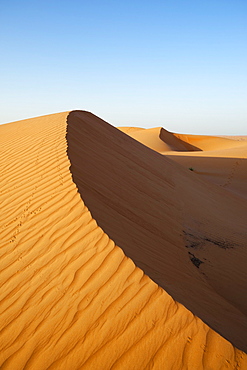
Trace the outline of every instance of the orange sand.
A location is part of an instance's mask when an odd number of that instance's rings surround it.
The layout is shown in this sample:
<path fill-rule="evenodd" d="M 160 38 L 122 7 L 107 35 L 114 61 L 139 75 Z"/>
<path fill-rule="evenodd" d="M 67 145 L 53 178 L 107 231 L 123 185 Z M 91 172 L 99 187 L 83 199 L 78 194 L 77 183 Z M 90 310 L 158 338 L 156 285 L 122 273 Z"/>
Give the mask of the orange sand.
<path fill-rule="evenodd" d="M 246 204 L 242 195 L 244 187 L 231 190 L 229 186 L 220 187 L 174 162 L 176 155 L 170 160 L 145 147 L 91 114 L 83 112 L 72 112 L 67 119 L 68 112 L 13 123 L 0 126 L 1 215 L 0 330 L 0 369 L 218 369 L 247 369 L 247 355 L 233 346 L 228 340 L 245 351 L 246 318 L 243 295 L 246 282 L 243 269 L 246 255 L 243 251 L 246 219 L 241 219 L 246 213 Z M 237 248 L 218 248 L 210 241 L 207 250 L 184 248 L 192 237 L 192 228 L 199 242 L 202 232 L 212 233 L 211 238 L 224 235 L 227 242 L 237 241 Z M 110 219 L 117 214 L 121 216 L 116 221 L 116 238 L 121 240 L 123 250 L 131 245 L 136 264 L 120 249 L 98 225 L 103 218 Z M 210 264 L 203 263 L 198 269 L 191 261 L 187 251 L 202 259 L 205 252 L 208 259 L 218 257 Z M 154 128 L 152 135 L 163 148 L 174 147 L 174 142 L 161 144 Z M 89 206 L 88 210 L 80 196 L 85 188 Z M 215 215 L 220 218 L 220 224 L 212 220 L 212 205 L 216 205 Z M 160 287 L 138 268 L 146 264 L 145 271 L 159 283 Z M 198 314 L 206 321 L 229 340 L 224 338 L 198 318 Z M 92 202 L 92 211 L 89 205 L 96 193 L 99 208 Z M 123 229 L 122 217 L 126 219 L 131 229 Z M 195 188 L 193 194 L 195 204 L 191 204 L 191 189 L 194 183 Z M 167 172 L 159 174 L 159 161 Z M 203 203 L 202 194 L 209 196 L 208 203 Z M 176 295 L 186 307 L 174 300 Z M 174 219 L 181 211 L 185 214 L 178 219 Z M 89 210 L 100 217 L 93 219 Z M 172 297 L 163 289 L 167 285 Z M 146 199 L 146 209 L 140 202 Z M 180 236 L 182 228 L 187 233 Z M 86 149 L 88 156 L 82 157 Z M 127 187 L 125 181 L 132 181 Z M 229 205 L 223 202 L 229 198 Z M 207 206 L 202 212 L 201 205 Z M 193 313 L 186 308 L 194 308 Z M 112 184 L 110 177 L 117 182 Z"/>
<path fill-rule="evenodd" d="M 162 154 L 180 164 L 186 169 L 191 168 L 201 179 L 210 181 L 220 186 L 237 194 L 241 197 L 247 198 L 247 188 L 246 184 L 247 178 L 247 136 L 233 136 L 221 137 L 211 136 L 189 135 L 171 133 L 161 128 L 146 129 L 121 127 L 120 130 L 126 133 L 135 139 L 152 149 Z M 173 148 L 169 143 L 174 143 Z"/>

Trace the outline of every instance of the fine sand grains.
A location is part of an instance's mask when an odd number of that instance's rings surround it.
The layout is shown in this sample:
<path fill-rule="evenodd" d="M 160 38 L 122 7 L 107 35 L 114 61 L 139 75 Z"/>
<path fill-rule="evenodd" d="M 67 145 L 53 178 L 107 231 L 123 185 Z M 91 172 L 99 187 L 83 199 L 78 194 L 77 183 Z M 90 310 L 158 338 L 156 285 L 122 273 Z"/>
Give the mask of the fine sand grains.
<path fill-rule="evenodd" d="M 247 369 L 247 359 L 245 354 L 234 347 L 161 289 L 130 260 L 99 227 L 84 204 L 71 177 L 69 160 L 67 156 L 66 127 L 67 112 L 0 126 L 0 170 L 1 176 L 0 199 L 1 205 L 0 244 L 0 365 L 1 369 L 167 369 Z"/>

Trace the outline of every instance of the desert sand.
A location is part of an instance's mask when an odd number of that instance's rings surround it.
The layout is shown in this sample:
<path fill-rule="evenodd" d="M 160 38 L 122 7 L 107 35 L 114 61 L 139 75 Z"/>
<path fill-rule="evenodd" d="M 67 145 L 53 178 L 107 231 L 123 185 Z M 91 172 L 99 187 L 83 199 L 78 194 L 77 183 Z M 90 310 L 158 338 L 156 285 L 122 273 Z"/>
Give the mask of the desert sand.
<path fill-rule="evenodd" d="M 0 125 L 1 216 L 0 233 L 1 246 L 0 297 L 0 369 L 213 369 L 247 369 L 247 340 L 246 263 L 247 259 L 246 242 L 247 197 L 246 190 L 246 164 L 247 142 L 244 138 L 238 139 L 174 134 L 162 129 L 115 128 L 91 113 L 82 111 L 72 111 Z"/>

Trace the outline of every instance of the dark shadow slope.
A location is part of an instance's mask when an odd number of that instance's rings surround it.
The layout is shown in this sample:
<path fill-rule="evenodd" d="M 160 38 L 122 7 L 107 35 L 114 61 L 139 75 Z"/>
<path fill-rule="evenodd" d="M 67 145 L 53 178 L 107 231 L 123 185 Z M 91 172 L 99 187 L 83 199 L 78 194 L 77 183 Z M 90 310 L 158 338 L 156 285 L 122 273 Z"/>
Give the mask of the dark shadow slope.
<path fill-rule="evenodd" d="M 234 158 L 199 156 L 189 156 L 184 153 L 181 155 L 168 155 L 166 156 L 175 162 L 181 164 L 185 168 L 190 169 L 196 173 L 202 180 L 206 180 L 218 185 L 225 189 L 233 192 L 247 201 L 247 159 L 243 158 L 234 157 Z"/>
<path fill-rule="evenodd" d="M 68 116 L 67 138 L 72 177 L 78 188 L 80 195 L 99 225 L 124 251 L 144 272 L 169 293 L 173 298 L 181 303 L 240 349 L 247 351 L 246 334 L 247 330 L 246 307 L 246 225 L 247 207 L 237 197 L 212 184 L 199 180 L 196 174 L 141 144 L 89 112 L 73 111 Z"/>

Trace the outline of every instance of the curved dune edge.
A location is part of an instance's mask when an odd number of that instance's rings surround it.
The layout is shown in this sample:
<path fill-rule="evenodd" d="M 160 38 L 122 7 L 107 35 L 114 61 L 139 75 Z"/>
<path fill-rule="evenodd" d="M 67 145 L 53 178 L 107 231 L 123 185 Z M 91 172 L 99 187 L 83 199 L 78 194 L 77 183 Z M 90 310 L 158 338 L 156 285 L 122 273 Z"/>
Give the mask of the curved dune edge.
<path fill-rule="evenodd" d="M 126 255 L 153 280 L 169 293 L 175 300 L 181 303 L 205 322 L 239 348 L 246 351 L 247 313 L 246 290 L 246 262 L 247 258 L 245 221 L 247 212 L 246 204 L 225 190 L 200 180 L 193 172 L 184 169 L 174 162 L 139 143 L 89 112 L 74 111 L 69 114 L 67 138 L 68 142 L 68 155 L 71 162 L 71 172 L 82 198 L 99 225 L 116 244 L 121 247 Z"/>
<path fill-rule="evenodd" d="M 216 151 L 235 148 L 244 144 L 246 145 L 247 140 L 247 136 L 214 136 L 181 134 L 170 132 L 162 127 L 158 127 L 146 129 L 134 127 L 118 127 L 119 130 L 127 134 L 131 137 L 152 149 L 158 152 L 167 152 L 171 151 L 176 152 L 200 152 Z M 204 153 L 197 153 L 201 155 Z"/>
<path fill-rule="evenodd" d="M 66 152 L 67 112 L 0 126 L 1 154 L 0 158 L 2 175 L 0 196 L 2 208 L 1 217 L 1 237 L 0 308 L 1 312 L 0 331 L 0 369 L 133 369 L 210 368 L 214 369 L 231 368 L 247 368 L 247 356 L 228 342 L 180 304 L 176 302 L 147 276 L 114 244 L 93 219 L 80 197 L 69 170 L 70 164 Z"/>

